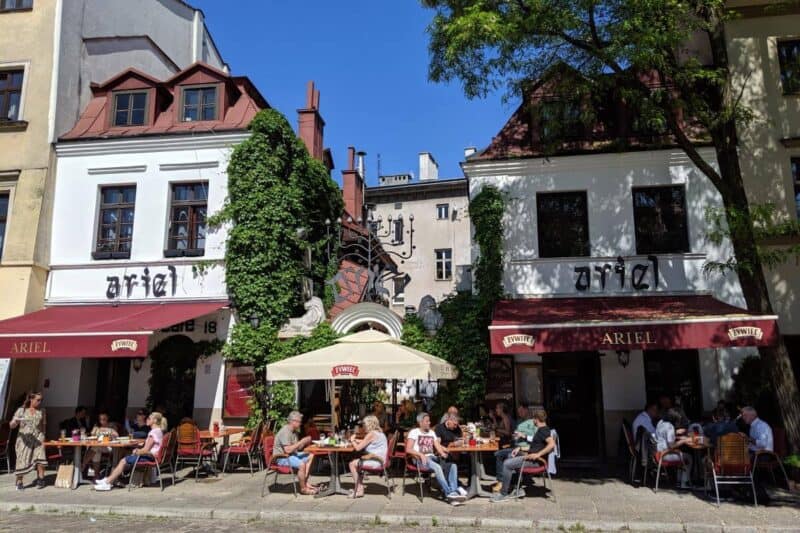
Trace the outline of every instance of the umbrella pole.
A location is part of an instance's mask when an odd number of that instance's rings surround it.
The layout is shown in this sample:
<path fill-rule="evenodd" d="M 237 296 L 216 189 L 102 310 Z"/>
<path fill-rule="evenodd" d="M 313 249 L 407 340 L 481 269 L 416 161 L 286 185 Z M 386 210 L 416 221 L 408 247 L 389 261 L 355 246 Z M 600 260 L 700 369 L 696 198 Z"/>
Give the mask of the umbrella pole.
<path fill-rule="evenodd" d="M 392 405 L 392 415 L 395 419 L 396 424 L 397 406 L 397 380 L 392 378 L 392 399 L 391 397 Z"/>
<path fill-rule="evenodd" d="M 336 417 L 335 398 L 335 380 L 331 379 L 332 380 L 328 380 L 329 390 L 330 395 L 331 415 L 331 427 L 332 431 L 336 431 L 337 426 L 338 426 Z"/>

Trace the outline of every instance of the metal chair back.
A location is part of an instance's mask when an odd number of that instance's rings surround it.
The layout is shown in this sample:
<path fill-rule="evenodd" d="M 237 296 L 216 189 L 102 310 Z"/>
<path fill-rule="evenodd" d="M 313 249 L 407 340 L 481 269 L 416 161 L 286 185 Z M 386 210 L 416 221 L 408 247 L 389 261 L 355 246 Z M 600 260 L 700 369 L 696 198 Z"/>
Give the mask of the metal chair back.
<path fill-rule="evenodd" d="M 749 476 L 751 471 L 751 461 L 748 446 L 748 441 L 744 435 L 737 433 L 730 433 L 719 437 L 717 443 L 714 460 L 714 468 L 718 475 L 725 476 Z"/>

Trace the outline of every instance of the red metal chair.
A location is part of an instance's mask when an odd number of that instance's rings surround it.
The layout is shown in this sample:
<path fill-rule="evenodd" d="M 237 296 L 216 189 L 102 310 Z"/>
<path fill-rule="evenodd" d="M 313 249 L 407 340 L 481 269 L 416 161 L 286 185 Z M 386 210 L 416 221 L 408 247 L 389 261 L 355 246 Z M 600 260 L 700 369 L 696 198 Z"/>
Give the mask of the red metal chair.
<path fill-rule="evenodd" d="M 7 473 L 11 473 L 9 449 L 10 447 L 10 434 L 11 432 L 9 422 L 2 422 L 0 425 L 0 462 L 5 461 Z"/>
<path fill-rule="evenodd" d="M 223 475 L 226 470 L 230 457 L 233 453 L 236 462 L 243 456 L 247 457 L 251 475 L 254 475 L 253 466 L 253 462 L 260 466 L 260 449 L 262 430 L 263 425 L 260 422 L 256 427 L 251 435 L 245 437 L 239 442 L 222 449 L 221 451 L 225 456 L 222 469 Z"/>
<path fill-rule="evenodd" d="M 757 507 L 757 497 L 753 475 L 753 469 L 748 448 L 748 441 L 746 436 L 737 432 L 719 436 L 713 459 L 707 462 L 707 467 L 711 472 L 715 490 L 718 508 L 720 504 L 719 493 L 719 485 L 749 485 L 753 491 L 754 503 Z"/>
<path fill-rule="evenodd" d="M 541 476 L 543 483 L 543 487 L 547 490 L 548 481 L 550 481 L 552 486 L 552 479 L 550 475 L 548 457 L 541 457 L 535 461 L 524 461 L 521 468 L 519 469 L 516 490 L 515 494 L 518 494 L 521 486 L 522 479 L 525 475 L 532 477 Z M 551 487 L 551 492 L 555 502 L 555 494 Z"/>
<path fill-rule="evenodd" d="M 358 469 L 359 472 L 374 474 L 383 476 L 386 484 L 388 498 L 391 499 L 392 495 L 393 485 L 390 481 L 388 474 L 392 461 L 392 451 L 396 444 L 399 432 L 395 431 L 388 443 L 386 456 L 382 458 L 371 454 L 367 454 L 359 458 Z M 381 465 L 376 467 L 365 465 L 362 463 L 368 460 L 376 460 L 381 461 Z"/>
<path fill-rule="evenodd" d="M 269 490 L 267 486 L 267 479 L 271 472 L 275 474 L 273 485 L 277 484 L 278 476 L 282 474 L 291 476 L 293 492 L 295 497 L 297 497 L 297 480 L 294 469 L 288 465 L 284 466 L 277 463 L 278 458 L 289 457 L 285 454 L 277 455 L 273 455 L 274 439 L 274 435 L 268 435 L 263 437 L 262 444 L 263 456 L 266 467 L 266 471 L 262 488 L 262 499 L 265 494 L 269 494 Z"/>
<path fill-rule="evenodd" d="M 629 454 L 629 480 L 631 484 L 635 483 L 636 466 L 639 455 L 634 444 L 634 437 L 625 420 L 622 423 L 622 429 L 626 442 L 627 447 Z"/>
<path fill-rule="evenodd" d="M 175 473 L 175 469 L 172 463 L 172 456 L 174 431 L 166 433 L 163 437 L 161 447 L 153 460 L 138 455 L 130 474 L 132 480 L 137 467 L 150 468 L 155 468 L 158 476 L 161 492 L 164 488 L 162 474 L 165 467 L 169 467 L 172 471 L 172 484 L 174 485 L 176 481 Z M 133 483 L 128 483 L 128 490 L 131 490 Z"/>
<path fill-rule="evenodd" d="M 430 483 L 432 472 L 430 469 L 417 467 L 414 463 L 410 455 L 404 454 L 404 466 L 402 483 L 401 488 L 401 495 L 405 495 L 405 482 L 407 474 L 410 474 L 415 481 L 419 488 L 420 494 L 420 502 L 424 502 L 423 487 L 426 476 Z"/>
<path fill-rule="evenodd" d="M 205 464 L 209 466 L 212 472 L 216 473 L 213 468 L 213 464 L 215 461 L 215 450 L 216 444 L 214 441 L 203 443 L 200 437 L 199 429 L 193 421 L 181 422 L 177 429 L 177 439 L 176 454 L 174 469 L 177 470 L 179 464 L 193 464 L 195 471 L 195 477 L 197 482 L 199 479 L 199 474 L 201 467 Z"/>
<path fill-rule="evenodd" d="M 683 460 L 683 456 L 681 450 L 671 450 L 664 452 L 657 451 L 657 447 L 655 439 L 652 435 L 647 435 L 643 437 L 642 445 L 647 447 L 648 460 L 643 475 L 643 483 L 647 484 L 647 476 L 650 469 L 655 465 L 656 471 L 656 475 L 654 487 L 654 493 L 657 493 L 660 481 L 660 476 L 663 470 L 666 474 L 666 469 L 673 468 L 685 468 L 686 464 Z"/>
<path fill-rule="evenodd" d="M 778 469 L 782 472 L 787 488 L 789 487 L 789 481 L 787 473 L 784 467 L 782 458 L 786 456 L 786 441 L 785 430 L 778 428 L 774 428 L 773 433 L 774 451 L 762 450 L 755 452 L 753 459 L 753 469 L 755 473 L 761 470 L 768 470 L 772 477 L 774 485 L 777 485 L 777 481 L 774 470 Z"/>

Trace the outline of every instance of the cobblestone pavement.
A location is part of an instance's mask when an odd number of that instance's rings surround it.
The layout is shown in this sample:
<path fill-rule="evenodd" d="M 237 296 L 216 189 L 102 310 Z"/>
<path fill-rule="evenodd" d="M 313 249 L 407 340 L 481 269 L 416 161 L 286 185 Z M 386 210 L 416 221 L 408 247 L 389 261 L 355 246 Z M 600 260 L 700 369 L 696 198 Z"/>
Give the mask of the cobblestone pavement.
<path fill-rule="evenodd" d="M 211 519 L 215 531 L 256 527 L 269 531 L 272 525 L 281 523 L 281 532 L 290 531 L 282 524 L 299 524 L 297 531 L 324 530 L 352 530 L 359 527 L 377 531 L 375 520 L 392 524 L 387 530 L 398 531 L 405 526 L 417 528 L 451 526 L 473 529 L 477 525 L 487 528 L 511 529 L 524 527 L 554 530 L 585 527 L 592 530 L 719 531 L 778 529 L 800 531 L 800 494 L 771 491 L 772 503 L 755 507 L 749 498 L 725 500 L 719 508 L 700 492 L 679 492 L 665 487 L 656 494 L 649 488 L 636 488 L 612 477 L 575 477 L 563 471 L 553 482 L 552 491 L 543 489 L 540 481 L 528 489 L 527 498 L 502 504 L 492 504 L 487 499 L 477 498 L 460 507 L 453 507 L 435 497 L 426 485 L 424 502 L 419 502 L 417 485 L 407 479 L 405 495 L 401 491 L 399 477 L 393 499 L 388 499 L 383 481 L 373 476 L 369 478 L 366 497 L 354 500 L 338 496 L 317 499 L 305 496 L 294 497 L 287 476 L 281 476 L 273 492 L 261 498 L 263 472 L 255 475 L 240 471 L 195 482 L 188 469 L 180 472 L 176 486 L 167 485 L 163 493 L 156 487 L 95 492 L 88 485 L 72 490 L 52 487 L 54 475 L 48 475 L 48 486 L 43 490 L 27 489 L 20 492 L 13 490 L 13 476 L 0 474 L 0 512 L 15 512 L 2 518 L 13 521 L 11 527 L 0 521 L 0 528 L 19 529 L 14 524 L 25 523 L 26 516 L 82 520 L 90 527 L 89 516 L 99 520 L 121 515 L 126 525 L 135 517 L 180 518 L 173 530 L 187 530 L 183 520 Z M 344 488 L 352 486 L 350 477 L 342 476 Z M 315 476 L 314 483 L 326 482 L 326 476 Z M 64 513 L 74 513 L 81 518 L 65 517 Z"/>
<path fill-rule="evenodd" d="M 305 533 L 311 531 L 323 533 L 383 533 L 396 532 L 398 527 L 378 524 L 356 527 L 340 523 L 310 523 L 295 524 L 284 522 L 255 520 L 247 521 L 226 521 L 203 519 L 167 519 L 147 518 L 139 519 L 116 516 L 92 516 L 87 514 L 63 515 L 50 513 L 36 514 L 25 512 L 0 513 L 0 532 L 58 533 L 128 531 L 139 533 L 162 533 L 167 530 L 173 533 L 195 532 L 200 531 L 212 533 L 245 532 Z M 436 533 L 456 533 L 476 530 L 474 528 L 459 528 L 435 527 Z M 408 529 L 421 533 L 434 530 L 434 526 L 414 526 L 408 525 Z"/>

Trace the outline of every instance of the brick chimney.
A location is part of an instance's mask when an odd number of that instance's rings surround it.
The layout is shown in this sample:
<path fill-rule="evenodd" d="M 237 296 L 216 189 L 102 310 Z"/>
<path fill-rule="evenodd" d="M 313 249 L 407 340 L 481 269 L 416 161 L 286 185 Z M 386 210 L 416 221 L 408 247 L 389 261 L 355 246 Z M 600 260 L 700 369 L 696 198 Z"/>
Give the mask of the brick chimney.
<path fill-rule="evenodd" d="M 298 116 L 298 135 L 306 146 L 311 156 L 324 163 L 324 157 L 323 134 L 325 123 L 319 112 L 320 92 L 315 89 L 315 85 L 313 81 L 309 81 L 307 85 L 306 104 L 305 108 L 297 110 Z"/>
<path fill-rule="evenodd" d="M 348 157 L 347 168 L 342 171 L 343 183 L 343 195 L 345 210 L 347 214 L 353 217 L 354 221 L 361 218 L 363 224 L 364 216 L 364 181 L 362 176 L 356 166 L 356 149 L 352 146 L 348 148 Z"/>

